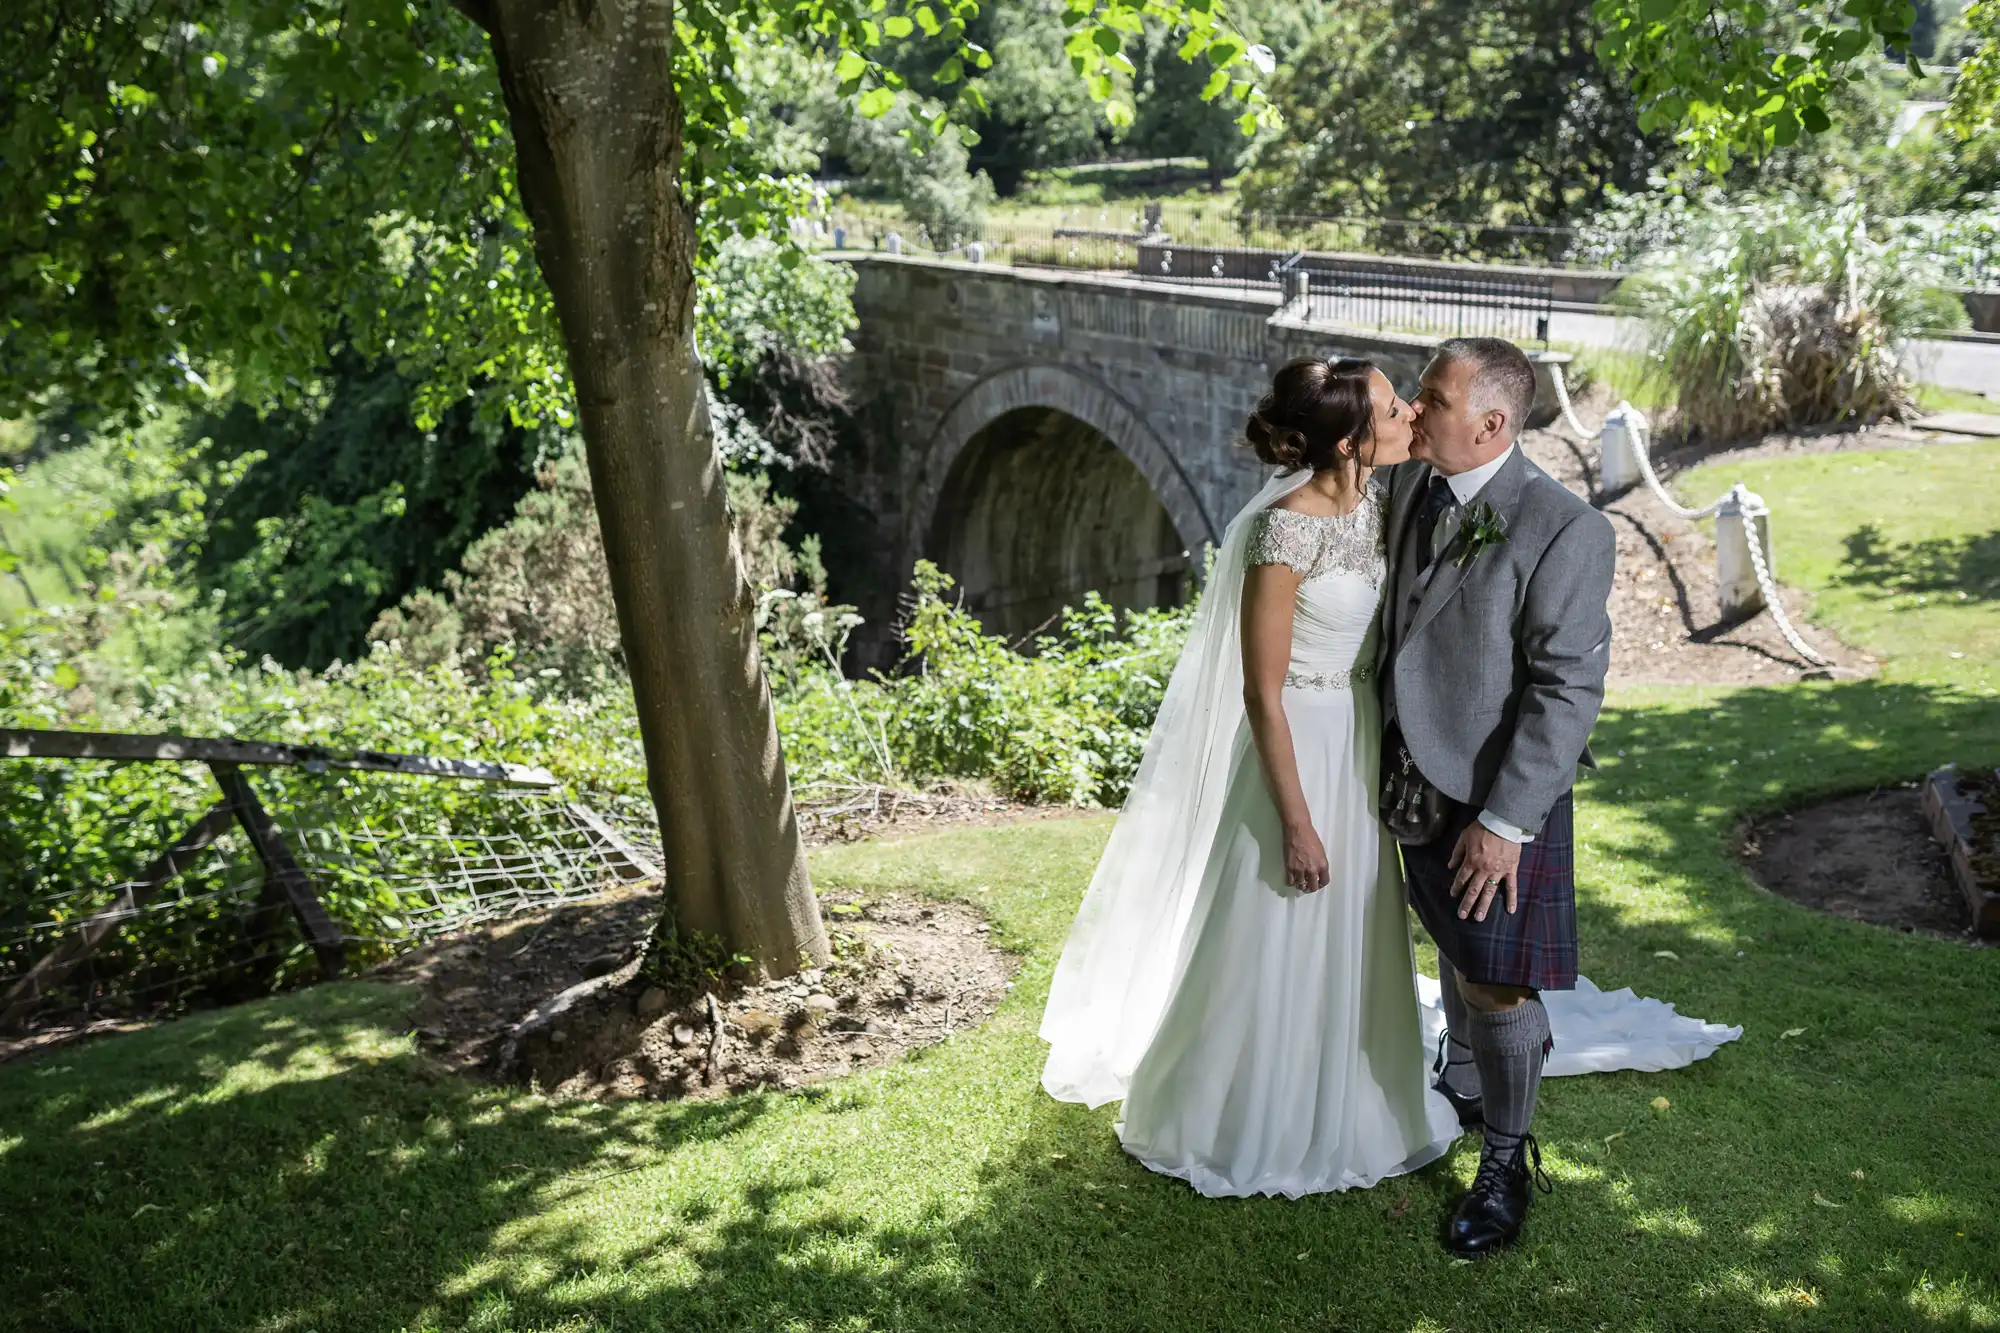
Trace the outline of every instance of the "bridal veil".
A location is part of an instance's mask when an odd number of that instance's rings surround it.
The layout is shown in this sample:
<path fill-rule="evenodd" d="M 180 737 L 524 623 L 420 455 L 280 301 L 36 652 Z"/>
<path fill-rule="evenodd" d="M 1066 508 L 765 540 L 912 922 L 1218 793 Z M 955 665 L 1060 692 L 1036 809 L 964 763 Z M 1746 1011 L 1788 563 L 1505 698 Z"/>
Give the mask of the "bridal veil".
<path fill-rule="evenodd" d="M 1312 474 L 1304 470 L 1272 478 L 1229 523 L 1131 789 L 1066 941 L 1039 1032 L 1051 1048 L 1041 1082 L 1053 1098 L 1095 1106 L 1124 1097 L 1132 1073 L 1158 1027 L 1183 960 L 1186 934 L 1226 796 L 1232 757 L 1245 721 L 1239 623 L 1250 518 L 1310 481 Z"/>

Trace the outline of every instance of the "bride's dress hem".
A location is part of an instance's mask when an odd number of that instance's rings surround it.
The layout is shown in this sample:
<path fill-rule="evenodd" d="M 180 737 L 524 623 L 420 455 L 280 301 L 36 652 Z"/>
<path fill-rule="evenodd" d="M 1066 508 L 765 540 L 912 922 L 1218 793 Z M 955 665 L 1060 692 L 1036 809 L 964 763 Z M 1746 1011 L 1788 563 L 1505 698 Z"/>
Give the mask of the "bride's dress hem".
<path fill-rule="evenodd" d="M 1448 1137 L 1434 1141 L 1397 1165 L 1371 1175 L 1342 1170 L 1337 1179 L 1296 1180 L 1263 1178 L 1239 1184 L 1208 1164 L 1200 1162 L 1175 1163 L 1147 1157 L 1124 1144 L 1124 1125 L 1122 1121 L 1113 1126 L 1128 1156 L 1151 1172 L 1184 1181 L 1203 1197 L 1216 1199 L 1266 1197 L 1281 1197 L 1294 1200 L 1312 1195 L 1370 1189 L 1383 1181 L 1418 1171 L 1444 1158 L 1463 1133 L 1453 1117 Z M 1446 1103 L 1445 1115 L 1452 1116 Z"/>

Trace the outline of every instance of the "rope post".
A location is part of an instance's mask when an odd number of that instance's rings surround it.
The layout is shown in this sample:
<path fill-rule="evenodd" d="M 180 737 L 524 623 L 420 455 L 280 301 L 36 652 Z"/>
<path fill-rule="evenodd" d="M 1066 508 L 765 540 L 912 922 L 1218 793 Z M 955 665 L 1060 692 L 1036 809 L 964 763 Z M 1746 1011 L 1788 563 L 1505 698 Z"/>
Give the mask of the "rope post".
<path fill-rule="evenodd" d="M 1764 558 L 1765 577 L 1775 576 L 1775 563 L 1769 535 L 1769 510 L 1762 498 L 1738 482 L 1724 498 L 1716 516 L 1716 549 L 1720 610 L 1723 621 L 1732 623 L 1749 618 L 1769 606 L 1751 545 L 1753 539 Z"/>
<path fill-rule="evenodd" d="M 1644 414 L 1628 402 L 1621 401 L 1617 408 L 1607 415 L 1598 433 L 1600 491 L 1608 494 L 1618 492 L 1637 484 L 1642 478 L 1637 452 L 1645 448 L 1650 426 Z"/>
<path fill-rule="evenodd" d="M 899 233 L 893 231 L 888 234 L 884 243 L 884 248 L 889 255 L 900 255 L 903 247 L 903 239 Z"/>

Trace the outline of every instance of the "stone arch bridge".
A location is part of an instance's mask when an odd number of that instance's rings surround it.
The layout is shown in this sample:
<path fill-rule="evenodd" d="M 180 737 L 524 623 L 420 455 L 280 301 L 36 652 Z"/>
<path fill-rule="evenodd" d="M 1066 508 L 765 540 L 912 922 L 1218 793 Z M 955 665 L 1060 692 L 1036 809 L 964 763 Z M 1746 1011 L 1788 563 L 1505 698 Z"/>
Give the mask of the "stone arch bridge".
<path fill-rule="evenodd" d="M 1278 366 L 1300 354 L 1350 354 L 1375 359 L 1404 393 L 1412 390 L 1433 340 L 1316 325 L 1271 292 L 1180 286 L 1109 274 L 986 266 L 879 255 L 856 255 L 856 355 L 849 375 L 860 426 L 859 450 L 843 462 L 840 486 L 865 513 L 877 595 L 861 606 L 873 633 L 856 647 L 865 666 L 892 658 L 893 598 L 919 558 L 932 558 L 957 579 L 967 603 L 994 633 L 1027 636 L 1093 589 L 1121 609 L 1175 604 L 1187 595 L 1204 553 L 1266 474 L 1240 442 L 1242 423 Z"/>

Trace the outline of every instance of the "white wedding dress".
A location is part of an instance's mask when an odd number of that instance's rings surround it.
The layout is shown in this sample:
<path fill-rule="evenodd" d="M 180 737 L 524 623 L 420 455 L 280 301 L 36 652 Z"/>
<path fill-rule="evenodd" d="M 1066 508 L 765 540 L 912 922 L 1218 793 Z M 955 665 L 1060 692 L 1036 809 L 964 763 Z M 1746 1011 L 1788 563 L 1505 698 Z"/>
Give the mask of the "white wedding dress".
<path fill-rule="evenodd" d="M 1188 648 L 1164 703 L 1158 731 L 1059 963 L 1041 1033 L 1052 1044 L 1043 1084 L 1056 1098 L 1094 1105 L 1123 1098 L 1119 1138 L 1134 1158 L 1213 1197 L 1305 1194 L 1367 1186 L 1440 1157 L 1461 1131 L 1448 1102 L 1430 1088 L 1429 1058 L 1443 1024 L 1437 982 L 1417 975 L 1396 846 L 1373 816 L 1381 717 L 1372 682 L 1383 571 L 1383 488 L 1373 487 L 1353 514 L 1327 519 L 1265 508 L 1283 489 L 1274 485 L 1230 530 Z M 1243 568 L 1282 561 L 1302 573 L 1284 701 L 1304 792 L 1332 870 L 1328 887 L 1307 895 L 1285 885 L 1281 830 L 1240 701 L 1240 638 L 1234 631 Z M 1741 1034 L 1625 992 L 1606 993 L 1580 978 L 1576 992 L 1544 994 L 1556 1043 L 1547 1074 L 1680 1067 Z M 1193 679 L 1230 696 L 1187 697 Z"/>

